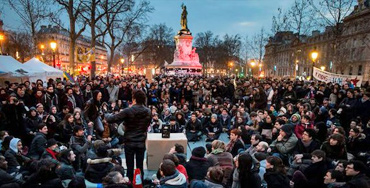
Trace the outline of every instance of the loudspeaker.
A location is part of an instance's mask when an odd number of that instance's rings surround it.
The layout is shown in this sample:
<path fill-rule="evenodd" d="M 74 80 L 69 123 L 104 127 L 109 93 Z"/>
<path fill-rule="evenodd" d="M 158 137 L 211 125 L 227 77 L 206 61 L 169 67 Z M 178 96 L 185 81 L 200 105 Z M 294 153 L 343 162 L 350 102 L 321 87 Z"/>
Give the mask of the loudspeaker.
<path fill-rule="evenodd" d="M 170 125 L 168 124 L 163 124 L 162 129 L 162 138 L 170 138 L 170 131 L 171 133 L 170 129 Z"/>

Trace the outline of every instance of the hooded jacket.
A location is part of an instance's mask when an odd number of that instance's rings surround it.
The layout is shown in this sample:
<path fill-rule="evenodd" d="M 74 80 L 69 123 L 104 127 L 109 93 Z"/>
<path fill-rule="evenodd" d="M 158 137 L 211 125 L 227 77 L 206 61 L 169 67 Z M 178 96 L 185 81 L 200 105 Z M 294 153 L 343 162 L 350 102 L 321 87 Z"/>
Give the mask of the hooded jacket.
<path fill-rule="evenodd" d="M 161 188 L 187 188 L 187 183 L 186 178 L 183 174 L 176 170 L 175 174 L 171 175 L 172 176 L 163 177 L 160 181 Z"/>
<path fill-rule="evenodd" d="M 37 132 L 37 133 L 33 140 L 32 141 L 30 148 L 29 155 L 32 158 L 38 160 L 40 157 L 44 152 L 46 148 L 47 144 L 47 142 L 46 135 L 40 132 Z"/>
<path fill-rule="evenodd" d="M 112 160 L 112 158 L 101 158 L 99 159 L 93 159 L 95 160 L 88 159 L 87 161 L 88 165 L 85 174 L 85 178 L 89 181 L 93 183 L 102 183 L 102 179 L 107 175 L 114 166 L 111 162 Z"/>
<path fill-rule="evenodd" d="M 189 182 L 194 179 L 199 180 L 204 180 L 207 174 L 208 168 L 210 167 L 210 163 L 208 162 L 207 158 L 203 158 L 192 156 L 188 162 L 184 165 L 189 176 Z"/>

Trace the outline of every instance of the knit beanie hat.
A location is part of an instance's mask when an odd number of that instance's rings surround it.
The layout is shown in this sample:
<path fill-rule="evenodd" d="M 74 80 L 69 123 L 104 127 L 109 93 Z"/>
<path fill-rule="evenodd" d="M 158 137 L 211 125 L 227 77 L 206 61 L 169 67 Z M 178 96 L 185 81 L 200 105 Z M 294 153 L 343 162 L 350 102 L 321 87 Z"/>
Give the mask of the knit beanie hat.
<path fill-rule="evenodd" d="M 292 126 L 293 125 L 287 124 L 286 124 L 282 126 L 281 129 L 282 130 L 288 135 L 286 136 L 289 136 L 293 133 Z"/>
<path fill-rule="evenodd" d="M 212 114 L 211 118 L 213 118 L 217 119 L 218 115 L 217 117 L 217 114 Z"/>
<path fill-rule="evenodd" d="M 50 138 L 52 139 L 47 140 L 47 147 L 48 147 L 58 144 L 56 140 L 54 138 Z"/>
<path fill-rule="evenodd" d="M 297 122 L 300 122 L 301 118 L 301 116 L 297 113 L 296 113 L 292 115 L 291 120 L 292 122 L 292 118 L 294 115 L 297 119 Z"/>
<path fill-rule="evenodd" d="M 194 148 L 192 152 L 192 155 L 196 157 L 203 158 L 205 156 L 206 152 L 205 148 L 200 146 L 195 148 Z"/>

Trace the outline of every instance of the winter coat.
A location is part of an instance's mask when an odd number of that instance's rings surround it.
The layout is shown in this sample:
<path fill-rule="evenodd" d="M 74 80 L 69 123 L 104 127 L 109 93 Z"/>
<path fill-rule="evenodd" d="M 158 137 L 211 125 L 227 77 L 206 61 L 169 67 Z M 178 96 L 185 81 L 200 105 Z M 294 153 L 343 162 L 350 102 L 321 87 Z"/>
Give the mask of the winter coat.
<path fill-rule="evenodd" d="M 247 183 L 249 185 L 248 188 L 261 188 L 261 179 L 257 173 L 253 171 L 251 174 L 250 181 L 245 183 Z M 241 186 L 239 176 L 239 170 L 237 169 L 235 169 L 232 174 L 232 183 L 231 188 L 244 188 L 242 187 Z"/>
<path fill-rule="evenodd" d="M 323 188 L 324 186 L 324 181 L 323 177 L 324 177 L 328 169 L 326 162 L 327 161 L 322 161 L 314 163 L 313 163 L 306 168 L 303 173 L 307 179 L 308 187 Z"/>
<path fill-rule="evenodd" d="M 101 158 L 97 159 L 92 159 L 94 160 L 88 159 L 87 162 L 88 165 L 85 174 L 85 179 L 93 183 L 102 183 L 102 179 L 109 173 L 114 166 L 111 162 L 112 160 L 112 158 Z"/>
<path fill-rule="evenodd" d="M 297 136 L 296 138 L 295 134 L 293 134 L 288 138 L 283 138 L 283 140 L 279 141 L 275 140 L 271 143 L 270 147 L 273 148 L 275 148 L 279 153 L 284 154 L 290 154 L 292 152 L 296 145 L 298 141 Z"/>
<path fill-rule="evenodd" d="M 189 161 L 184 164 L 186 165 L 184 165 L 189 176 L 189 182 L 194 179 L 199 180 L 204 180 L 207 174 L 208 169 L 210 166 L 210 164 L 207 158 L 201 158 L 193 156 L 192 156 Z"/>
<path fill-rule="evenodd" d="M 160 182 L 161 188 L 187 188 L 187 182 L 185 176 L 177 171 L 176 170 L 175 174 L 165 177 L 161 178 Z"/>
<path fill-rule="evenodd" d="M 85 137 L 83 137 L 71 136 L 69 144 L 70 144 L 70 148 L 73 150 L 76 155 L 85 155 L 91 144 L 91 142 L 88 142 Z"/>
<path fill-rule="evenodd" d="M 59 168 L 56 169 L 56 171 L 57 175 L 62 179 L 60 180 L 73 179 L 71 178 L 75 177 L 76 173 L 72 165 L 71 163 L 70 165 L 70 162 L 62 160 L 62 161 Z"/>
<path fill-rule="evenodd" d="M 110 84 L 107 88 L 107 90 L 109 94 L 109 102 L 112 103 L 117 101 L 118 99 L 119 87 L 116 85 L 114 85 L 110 86 Z"/>
<path fill-rule="evenodd" d="M 123 141 L 126 146 L 145 148 L 145 141 L 147 137 L 147 130 L 152 118 L 150 109 L 142 105 L 133 105 L 131 108 L 127 108 L 115 115 L 109 114 L 105 114 L 105 120 L 109 123 L 116 123 L 124 121 L 125 133 L 123 136 Z"/>
<path fill-rule="evenodd" d="M 47 146 L 47 140 L 46 135 L 40 132 L 37 132 L 37 133 L 33 140 L 32 141 L 28 155 L 33 159 L 34 159 L 38 160 L 44 152 Z"/>
<path fill-rule="evenodd" d="M 207 187 L 208 188 L 224 188 L 224 185 L 222 184 L 217 183 L 212 181 L 213 180 L 206 179 L 204 182 L 204 183 Z"/>
<path fill-rule="evenodd" d="M 76 107 L 80 107 L 78 108 L 83 109 L 84 105 L 85 107 L 85 102 L 83 94 L 81 92 L 78 94 L 75 92 L 73 92 L 73 95 L 75 99 L 76 105 Z"/>
<path fill-rule="evenodd" d="M 369 117 L 370 111 L 370 100 L 362 101 L 360 98 L 355 105 L 356 113 L 357 116 L 360 116 L 361 120 L 364 125 L 370 120 L 370 115 Z"/>
<path fill-rule="evenodd" d="M 59 98 L 57 94 L 55 93 L 50 93 L 46 92 L 43 97 L 42 103 L 44 107 L 44 110 L 45 108 L 48 112 L 50 110 L 52 106 L 56 106 L 58 110 L 59 104 Z"/>
<path fill-rule="evenodd" d="M 303 133 L 305 129 L 312 129 L 314 128 L 313 124 L 309 123 L 310 124 L 305 124 L 299 123 L 301 124 L 297 124 L 294 128 L 294 132 L 297 138 L 300 139 L 302 138 Z"/>
<path fill-rule="evenodd" d="M 299 139 L 295 148 L 294 149 L 293 155 L 299 154 L 303 154 L 303 158 L 301 159 L 311 159 L 311 153 L 315 150 L 320 149 L 320 143 L 316 140 L 312 140 L 310 144 L 306 148 L 304 145 L 301 139 Z"/>
<path fill-rule="evenodd" d="M 267 169 L 265 174 L 264 175 L 264 180 L 266 181 L 267 185 L 268 188 L 290 188 L 290 181 L 288 177 L 280 173 L 275 172 L 271 171 L 273 170 Z"/>
<path fill-rule="evenodd" d="M 36 188 L 64 188 L 61 180 L 56 174 L 53 170 L 43 173 L 35 173 L 30 176 L 23 185 L 23 187 Z"/>
<path fill-rule="evenodd" d="M 321 149 L 322 150 L 326 153 L 326 158 L 330 160 L 339 160 L 344 159 L 342 160 L 347 160 L 347 151 L 345 146 L 343 145 L 331 146 L 328 141 L 327 141 L 322 144 Z"/>
<path fill-rule="evenodd" d="M 24 182 L 21 180 L 19 180 L 9 174 L 4 170 L 0 168 L 0 187 L 2 187 L 2 186 L 7 184 L 16 183 L 20 185 Z"/>
<path fill-rule="evenodd" d="M 209 121 L 206 125 L 205 128 L 207 132 L 215 133 L 216 134 L 220 134 L 222 131 L 222 125 L 219 120 L 216 120 L 216 122 Z"/>
<path fill-rule="evenodd" d="M 351 178 L 351 180 L 347 182 L 348 187 L 351 188 L 369 188 L 370 186 L 370 178 L 368 177 L 364 174 L 359 174 L 355 176 Z"/>
<path fill-rule="evenodd" d="M 362 133 L 360 133 L 357 137 L 353 138 L 354 137 L 349 137 L 347 143 L 347 151 L 355 156 L 357 156 L 359 152 L 365 152 L 366 150 L 366 135 Z"/>

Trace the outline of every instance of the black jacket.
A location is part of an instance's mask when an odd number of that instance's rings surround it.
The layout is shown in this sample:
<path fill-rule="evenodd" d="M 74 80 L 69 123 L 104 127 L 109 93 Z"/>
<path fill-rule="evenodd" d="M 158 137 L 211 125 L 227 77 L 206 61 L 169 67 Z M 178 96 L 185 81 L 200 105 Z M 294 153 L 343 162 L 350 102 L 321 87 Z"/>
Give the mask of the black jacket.
<path fill-rule="evenodd" d="M 299 139 L 296 146 L 295 147 L 293 154 L 294 155 L 299 154 L 303 154 L 303 158 L 301 159 L 311 159 L 311 153 L 315 150 L 320 149 L 320 143 L 316 140 L 312 140 L 311 144 L 307 147 L 305 147 L 301 139 Z"/>
<path fill-rule="evenodd" d="M 264 175 L 264 180 L 266 181 L 268 188 L 290 188 L 290 181 L 288 177 L 280 173 L 274 172 L 273 172 L 270 170 L 266 170 L 266 173 Z"/>
<path fill-rule="evenodd" d="M 123 136 L 123 141 L 126 146 L 145 148 L 145 141 L 147 137 L 147 131 L 151 121 L 151 110 L 143 105 L 133 105 L 131 108 L 127 108 L 115 115 L 109 114 L 105 114 L 105 118 L 108 123 L 119 123 L 124 121 L 125 132 Z"/>
<path fill-rule="evenodd" d="M 308 184 L 309 187 L 320 188 L 324 188 L 324 181 L 323 177 L 324 177 L 328 169 L 326 162 L 327 161 L 319 161 L 321 162 L 314 163 L 308 166 L 304 171 L 304 175 L 306 176 Z"/>
<path fill-rule="evenodd" d="M 193 156 L 192 156 L 189 161 L 185 163 L 184 168 L 185 166 L 188 176 L 188 178 L 189 182 L 194 179 L 199 180 L 204 180 L 206 177 L 208 169 L 211 165 L 208 161 L 207 158 L 201 158 Z"/>
<path fill-rule="evenodd" d="M 348 187 L 351 188 L 369 188 L 370 186 L 370 178 L 368 177 L 364 174 L 359 174 L 355 176 L 351 179 L 351 180 L 347 182 Z"/>
<path fill-rule="evenodd" d="M 29 154 L 28 154 L 31 158 L 36 159 L 38 160 L 45 150 L 47 145 L 47 142 L 46 135 L 40 132 L 37 132 L 37 133 L 33 140 L 32 141 L 30 148 Z"/>
<path fill-rule="evenodd" d="M 6 172 L 5 170 L 1 169 L 0 170 L 0 187 L 2 187 L 2 186 L 7 184 L 16 183 L 20 185 L 24 182 L 22 180 L 18 180 Z"/>
<path fill-rule="evenodd" d="M 85 178 L 89 181 L 93 183 L 102 183 L 102 179 L 107 175 L 114 166 L 111 162 L 112 159 L 110 158 L 101 158 L 99 159 L 93 159 L 95 160 L 88 159 L 87 161 L 88 165 L 85 174 Z"/>

